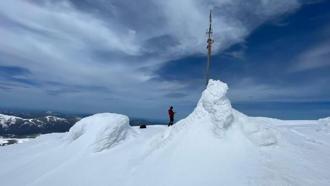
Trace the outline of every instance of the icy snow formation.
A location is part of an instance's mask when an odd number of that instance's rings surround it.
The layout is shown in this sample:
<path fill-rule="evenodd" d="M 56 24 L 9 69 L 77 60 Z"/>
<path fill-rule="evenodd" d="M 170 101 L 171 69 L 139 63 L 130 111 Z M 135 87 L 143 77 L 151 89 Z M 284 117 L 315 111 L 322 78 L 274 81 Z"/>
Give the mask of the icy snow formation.
<path fill-rule="evenodd" d="M 210 80 L 208 84 L 207 89 L 203 91 L 202 95 L 196 107 L 192 113 L 188 117 L 186 123 L 196 123 L 199 125 L 211 125 L 215 133 L 219 134 L 230 125 L 233 120 L 232 109 L 230 102 L 226 95 L 228 88 L 227 84 L 220 81 Z M 208 126 L 203 126 L 206 127 Z"/>
<path fill-rule="evenodd" d="M 242 131 L 246 136 L 249 139 L 255 144 L 261 146 L 266 146 L 276 144 L 276 137 L 273 130 L 269 128 L 267 128 L 266 124 L 258 123 L 253 122 L 253 120 L 245 115 L 233 109 L 229 100 L 226 95 L 228 88 L 227 84 L 222 82 L 218 80 L 210 80 L 207 87 L 203 92 L 201 97 L 196 107 L 192 113 L 186 118 L 182 120 L 177 123 L 178 130 L 182 130 L 181 128 L 187 129 L 187 124 L 189 128 L 196 128 L 196 130 L 210 130 L 218 137 L 223 137 L 226 130 L 232 125 L 239 125 Z M 176 131 L 171 132 L 175 133 Z"/>
<path fill-rule="evenodd" d="M 67 135 L 67 139 L 71 142 L 80 143 L 91 147 L 94 151 L 98 152 L 111 147 L 117 144 L 121 141 L 127 138 L 132 132 L 129 123 L 129 119 L 127 116 L 118 114 L 110 113 L 103 113 L 97 114 L 84 118 L 76 123 L 70 130 Z"/>

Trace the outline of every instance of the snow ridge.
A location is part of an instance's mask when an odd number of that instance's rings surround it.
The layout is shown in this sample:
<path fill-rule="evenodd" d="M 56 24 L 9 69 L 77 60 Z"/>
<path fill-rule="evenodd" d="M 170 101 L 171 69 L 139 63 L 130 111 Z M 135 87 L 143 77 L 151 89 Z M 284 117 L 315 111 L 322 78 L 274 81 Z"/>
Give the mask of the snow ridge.
<path fill-rule="evenodd" d="M 267 126 L 267 123 L 263 123 L 256 121 L 253 117 L 249 117 L 235 110 L 234 112 L 235 118 L 235 123 L 237 123 L 240 127 L 242 131 L 249 140 L 255 144 L 259 146 L 267 146 L 274 145 L 277 143 L 277 139 L 276 134 L 275 136 L 276 131 Z"/>

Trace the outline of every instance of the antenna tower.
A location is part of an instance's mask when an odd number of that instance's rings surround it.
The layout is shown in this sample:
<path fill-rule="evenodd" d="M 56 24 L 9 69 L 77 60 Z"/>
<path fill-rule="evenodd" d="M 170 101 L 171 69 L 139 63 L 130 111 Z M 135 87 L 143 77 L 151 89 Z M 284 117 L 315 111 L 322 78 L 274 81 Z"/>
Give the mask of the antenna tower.
<path fill-rule="evenodd" d="M 212 25 L 212 12 L 210 9 L 209 20 L 209 28 L 206 34 L 208 35 L 207 43 L 208 55 L 207 61 L 206 74 L 206 85 L 207 87 L 210 76 L 209 73 L 210 75 L 210 69 L 211 57 L 212 45 L 214 42 L 213 38 L 212 37 L 213 32 Z"/>

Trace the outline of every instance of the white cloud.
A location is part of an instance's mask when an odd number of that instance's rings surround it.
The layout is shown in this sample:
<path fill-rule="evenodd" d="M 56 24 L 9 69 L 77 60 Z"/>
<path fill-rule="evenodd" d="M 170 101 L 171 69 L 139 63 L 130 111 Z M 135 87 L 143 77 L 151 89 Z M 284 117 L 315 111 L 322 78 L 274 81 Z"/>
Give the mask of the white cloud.
<path fill-rule="evenodd" d="M 230 99 L 236 102 L 242 102 L 275 101 L 283 102 L 288 101 L 292 102 L 297 101 L 303 101 L 307 102 L 312 101 L 328 101 L 329 97 L 325 94 L 328 92 L 328 87 L 327 85 L 329 80 L 326 79 L 312 83 L 309 82 L 304 85 L 294 85 L 290 84 L 290 86 L 271 84 L 264 83 L 258 82 L 251 78 L 242 78 L 240 82 L 230 87 L 229 91 L 229 95 Z"/>
<path fill-rule="evenodd" d="M 321 42 L 323 43 L 319 43 L 313 46 L 302 52 L 299 56 L 294 59 L 294 63 L 292 67 L 288 70 L 291 72 L 297 72 L 302 71 L 315 69 L 325 67 L 329 67 L 330 65 L 330 41 L 326 40 Z"/>

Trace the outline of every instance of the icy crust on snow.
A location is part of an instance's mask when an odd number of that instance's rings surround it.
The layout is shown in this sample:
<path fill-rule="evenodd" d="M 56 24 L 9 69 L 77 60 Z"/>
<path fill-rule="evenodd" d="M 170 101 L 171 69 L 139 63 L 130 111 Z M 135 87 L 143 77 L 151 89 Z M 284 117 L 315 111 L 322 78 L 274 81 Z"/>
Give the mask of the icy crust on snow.
<path fill-rule="evenodd" d="M 82 144 L 90 148 L 95 152 L 99 152 L 114 146 L 124 140 L 133 132 L 129 124 L 129 118 L 124 115 L 112 113 L 100 113 L 102 114 L 97 114 L 84 118 L 76 123 L 70 130 L 67 135 L 67 140 L 72 143 L 77 143 Z"/>

